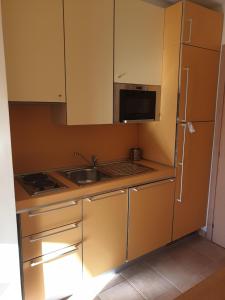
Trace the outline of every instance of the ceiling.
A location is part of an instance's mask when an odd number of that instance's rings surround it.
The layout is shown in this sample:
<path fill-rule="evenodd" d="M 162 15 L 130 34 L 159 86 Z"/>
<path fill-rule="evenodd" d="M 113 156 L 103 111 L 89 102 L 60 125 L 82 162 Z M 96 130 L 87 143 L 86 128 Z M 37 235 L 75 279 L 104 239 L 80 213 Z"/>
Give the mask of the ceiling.
<path fill-rule="evenodd" d="M 223 4 L 225 7 L 225 0 L 193 0 L 193 2 L 199 3 L 205 6 L 212 7 L 218 9 L 222 9 Z M 170 3 L 174 3 L 178 1 L 176 0 L 165 0 L 165 2 Z"/>
<path fill-rule="evenodd" d="M 222 10 L 224 8 L 225 11 L 225 0 L 191 0 L 191 1 L 202 4 L 202 5 L 213 8 L 218 10 Z M 143 0 L 146 1 L 151 2 L 151 3 L 156 5 L 165 7 L 171 4 L 178 2 L 178 0 Z"/>

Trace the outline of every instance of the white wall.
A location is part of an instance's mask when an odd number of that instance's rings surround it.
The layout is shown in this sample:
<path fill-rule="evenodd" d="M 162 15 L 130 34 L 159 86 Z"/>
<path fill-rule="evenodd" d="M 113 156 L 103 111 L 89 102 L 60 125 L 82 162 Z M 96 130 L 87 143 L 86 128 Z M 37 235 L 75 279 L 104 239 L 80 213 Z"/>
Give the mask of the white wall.
<path fill-rule="evenodd" d="M 1 7 L 0 8 L 0 300 L 20 300 L 21 298 L 19 264 L 18 245 L 17 236 L 16 217 L 15 202 L 13 180 L 12 158 L 11 147 L 9 121 L 8 106 L 6 86 L 5 69 L 2 34 L 2 30 Z"/>

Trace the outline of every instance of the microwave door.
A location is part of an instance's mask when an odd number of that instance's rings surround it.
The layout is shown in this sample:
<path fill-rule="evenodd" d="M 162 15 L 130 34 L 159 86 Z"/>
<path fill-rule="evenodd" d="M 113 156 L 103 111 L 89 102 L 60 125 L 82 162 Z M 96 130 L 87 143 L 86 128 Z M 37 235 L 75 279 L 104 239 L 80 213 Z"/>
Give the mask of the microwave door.
<path fill-rule="evenodd" d="M 155 120 L 156 104 L 156 92 L 154 91 L 131 90 L 130 90 L 120 90 L 120 104 L 119 102 L 120 108 L 119 121 L 122 122 L 134 122 L 148 120 Z"/>

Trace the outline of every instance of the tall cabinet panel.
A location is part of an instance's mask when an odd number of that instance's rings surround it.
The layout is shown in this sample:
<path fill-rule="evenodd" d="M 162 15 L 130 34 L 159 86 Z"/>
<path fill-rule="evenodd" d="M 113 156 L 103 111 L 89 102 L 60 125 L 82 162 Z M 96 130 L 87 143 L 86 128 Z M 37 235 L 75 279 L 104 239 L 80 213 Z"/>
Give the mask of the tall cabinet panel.
<path fill-rule="evenodd" d="M 194 121 L 212 121 L 215 117 L 215 109 L 217 90 L 217 86 L 219 62 L 220 53 L 216 51 L 190 46 L 183 45 L 182 50 L 181 75 L 180 103 L 179 110 L 179 122 Z"/>
<path fill-rule="evenodd" d="M 176 16 L 178 22 L 182 17 L 183 31 L 179 42 L 180 46 L 180 65 L 179 88 L 177 89 L 178 99 L 178 110 L 177 127 L 176 168 L 177 172 L 176 187 L 176 193 L 173 230 L 173 240 L 174 240 L 199 229 L 205 225 L 209 186 L 212 148 L 217 90 L 218 73 L 221 41 L 222 23 L 223 18 L 221 13 L 193 3 L 188 1 L 182 1 L 182 13 Z M 174 23 L 173 16 L 179 7 L 180 2 L 166 9 L 169 24 Z M 173 38 L 177 36 L 168 25 L 167 30 Z"/>
<path fill-rule="evenodd" d="M 65 102 L 65 79 L 64 56 L 63 10 L 63 4 L 61 0 L 3 0 L 2 5 L 3 23 L 6 61 L 8 92 L 9 100 L 14 101 L 51 102 Z"/>
<path fill-rule="evenodd" d="M 210 171 L 214 123 L 212 122 L 196 122 L 194 123 L 190 123 L 180 124 L 178 127 L 178 151 L 176 193 L 173 232 L 173 241 L 200 228 L 205 225 L 206 212 L 207 208 L 209 184 Z"/>
<path fill-rule="evenodd" d="M 184 17 L 183 22 L 184 26 L 183 35 L 183 43 L 191 45 L 208 49 L 216 50 L 220 50 L 221 42 L 221 37 L 223 25 L 223 17 L 222 13 L 212 10 L 189 1 L 184 1 Z"/>
<path fill-rule="evenodd" d="M 112 123 L 113 115 L 113 24 L 114 0 L 103 0 L 89 1 L 79 0 L 64 0 L 65 37 L 66 80 L 67 94 L 67 125 L 97 124 L 108 124 Z"/>

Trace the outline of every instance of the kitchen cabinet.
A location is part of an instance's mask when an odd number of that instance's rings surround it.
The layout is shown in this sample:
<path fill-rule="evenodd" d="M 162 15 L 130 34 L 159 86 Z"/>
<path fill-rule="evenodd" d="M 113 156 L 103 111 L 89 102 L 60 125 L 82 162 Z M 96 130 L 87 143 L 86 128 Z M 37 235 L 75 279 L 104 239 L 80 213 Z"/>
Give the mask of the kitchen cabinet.
<path fill-rule="evenodd" d="M 151 85 L 161 85 L 162 62 L 163 44 L 164 20 L 164 8 L 152 4 L 146 1 L 138 0 L 115 0 L 115 58 L 114 81 L 120 83 L 146 84 Z"/>
<path fill-rule="evenodd" d="M 201 48 L 184 45 L 182 48 L 181 77 L 179 109 L 179 121 L 213 121 L 215 118 L 215 110 L 217 94 L 217 86 L 220 52 L 209 50 Z"/>
<path fill-rule="evenodd" d="M 64 299 L 77 293 L 82 279 L 82 247 L 79 245 L 74 245 L 63 249 L 44 256 L 35 258 L 29 261 L 23 263 L 23 280 L 24 300 L 41 300 Z"/>
<path fill-rule="evenodd" d="M 128 195 L 127 190 L 121 190 L 112 192 L 92 197 L 88 200 L 84 200 L 83 207 L 83 263 L 84 277 L 86 278 L 98 275 L 108 270 L 113 269 L 123 264 L 126 259 L 127 220 L 128 202 Z"/>
<path fill-rule="evenodd" d="M 67 96 L 67 103 L 65 108 L 65 117 L 64 122 L 68 125 L 97 124 L 111 124 L 113 121 L 113 46 L 114 0 L 108 0 L 86 1 L 80 0 L 64 0 L 65 43 L 66 82 Z"/>
<path fill-rule="evenodd" d="M 75 221 L 81 220 L 82 216 L 82 208 L 81 201 L 76 199 L 72 199 L 70 200 L 61 202 L 61 203 L 52 204 L 32 209 L 31 210 L 20 215 L 21 231 L 23 237 L 33 234 L 39 233 L 44 231 L 53 229 L 60 226 L 73 223 Z"/>
<path fill-rule="evenodd" d="M 65 76 L 64 53 L 63 13 L 62 0 L 3 0 L 2 3 L 3 27 L 5 50 L 8 91 L 9 101 L 51 102 L 65 102 Z"/>
<path fill-rule="evenodd" d="M 20 238 L 21 264 L 23 291 L 24 300 L 40 300 L 61 299 L 74 294 L 78 291 L 82 278 L 82 200 L 74 200 L 51 204 L 39 207 L 33 208 L 19 214 L 18 219 Z"/>
<path fill-rule="evenodd" d="M 134 259 L 160 247 L 170 242 L 172 235 L 173 208 L 174 204 L 175 182 L 174 178 L 132 188 L 130 190 L 128 230 L 128 260 Z"/>
<path fill-rule="evenodd" d="M 174 210 L 173 235 L 173 241 L 187 234 L 200 229 L 201 227 L 205 225 L 208 199 L 211 160 L 214 126 L 214 122 L 195 122 L 193 123 L 179 124 L 178 129 L 178 144 L 177 167 L 176 198 Z"/>
<path fill-rule="evenodd" d="M 192 2 L 188 1 L 184 1 L 183 18 L 183 37 L 182 42 L 185 44 L 208 49 L 217 50 L 219 51 L 221 46 L 221 39 L 223 24 L 223 17 L 222 13 L 212 10 Z"/>

